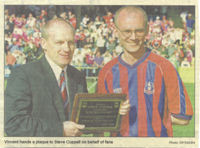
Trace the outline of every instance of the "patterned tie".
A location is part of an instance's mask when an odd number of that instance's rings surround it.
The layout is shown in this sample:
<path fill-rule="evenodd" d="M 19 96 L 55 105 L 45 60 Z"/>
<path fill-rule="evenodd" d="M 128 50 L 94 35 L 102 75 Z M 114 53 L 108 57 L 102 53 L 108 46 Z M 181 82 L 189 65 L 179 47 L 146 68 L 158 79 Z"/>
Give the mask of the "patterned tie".
<path fill-rule="evenodd" d="M 69 111 L 69 102 L 67 98 L 67 92 L 66 87 L 65 74 L 63 69 L 60 75 L 60 86 L 59 84 L 60 88 L 62 97 L 64 106 L 64 109 L 66 109 L 68 113 Z"/>

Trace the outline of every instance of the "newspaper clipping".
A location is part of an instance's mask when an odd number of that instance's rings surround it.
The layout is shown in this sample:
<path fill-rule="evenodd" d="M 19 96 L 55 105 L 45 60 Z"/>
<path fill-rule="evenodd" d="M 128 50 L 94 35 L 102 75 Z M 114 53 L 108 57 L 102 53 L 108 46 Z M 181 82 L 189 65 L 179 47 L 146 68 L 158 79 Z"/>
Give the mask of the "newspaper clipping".
<path fill-rule="evenodd" d="M 170 0 L 166 1 L 152 0 L 148 1 L 130 0 L 45 0 L 35 0 L 31 1 L 25 0 L 9 0 L 0 2 L 1 28 L 0 39 L 1 37 L 0 64 L 1 68 L 0 75 L 1 86 L 0 93 L 0 123 L 0 147 L 105 147 L 164 148 L 197 148 L 199 144 L 199 52 L 199 8 L 197 0 Z"/>

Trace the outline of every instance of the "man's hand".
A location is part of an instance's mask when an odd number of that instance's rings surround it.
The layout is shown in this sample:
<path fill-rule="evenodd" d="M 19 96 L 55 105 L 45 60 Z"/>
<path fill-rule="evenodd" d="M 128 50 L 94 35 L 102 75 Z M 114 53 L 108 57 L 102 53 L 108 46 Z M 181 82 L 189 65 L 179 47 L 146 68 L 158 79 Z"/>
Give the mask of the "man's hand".
<path fill-rule="evenodd" d="M 173 117 L 173 115 L 171 115 L 171 118 L 172 124 L 177 125 L 188 125 L 190 120 L 181 119 Z"/>
<path fill-rule="evenodd" d="M 120 115 L 126 115 L 129 111 L 130 110 L 130 106 L 129 99 L 124 102 L 122 104 L 119 111 Z"/>
<path fill-rule="evenodd" d="M 64 135 L 64 136 L 69 137 L 69 136 L 73 137 L 76 136 L 80 136 L 82 133 L 78 130 L 86 128 L 85 127 L 85 125 L 78 124 L 74 122 L 70 121 L 65 121 L 64 123 L 63 121 Z"/>

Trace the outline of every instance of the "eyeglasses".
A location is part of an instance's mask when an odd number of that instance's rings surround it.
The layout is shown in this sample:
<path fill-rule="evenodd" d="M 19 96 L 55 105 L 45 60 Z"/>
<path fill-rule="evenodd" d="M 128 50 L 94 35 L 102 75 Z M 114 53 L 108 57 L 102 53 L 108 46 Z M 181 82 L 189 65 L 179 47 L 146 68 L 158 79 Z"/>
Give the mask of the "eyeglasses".
<path fill-rule="evenodd" d="M 143 37 L 145 35 L 145 31 L 147 31 L 143 28 L 134 30 L 127 30 L 121 31 L 117 26 L 117 28 L 122 35 L 123 36 L 126 38 L 130 38 L 132 35 L 134 33 L 136 37 Z"/>

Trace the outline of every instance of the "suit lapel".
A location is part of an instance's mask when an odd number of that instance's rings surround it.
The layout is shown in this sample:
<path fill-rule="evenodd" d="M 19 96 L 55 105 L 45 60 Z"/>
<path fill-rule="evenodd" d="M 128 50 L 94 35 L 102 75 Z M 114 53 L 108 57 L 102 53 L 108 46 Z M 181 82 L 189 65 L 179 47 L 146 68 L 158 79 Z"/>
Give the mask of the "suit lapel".
<path fill-rule="evenodd" d="M 72 66 L 68 65 L 67 70 L 67 89 L 68 97 L 70 105 L 70 108 L 69 119 L 71 118 L 70 116 L 71 114 L 74 100 L 74 96 L 77 91 L 77 86 L 76 81 L 77 81 L 74 76 L 74 74 L 72 72 L 71 67 Z"/>
<path fill-rule="evenodd" d="M 48 89 L 48 91 L 51 95 L 54 103 L 55 105 L 55 109 L 56 109 L 61 122 L 65 121 L 65 115 L 64 108 L 61 95 L 59 87 L 55 76 L 52 69 L 51 68 L 44 55 L 41 59 L 41 61 L 45 76 L 44 74 L 44 76 L 46 89 Z"/>

